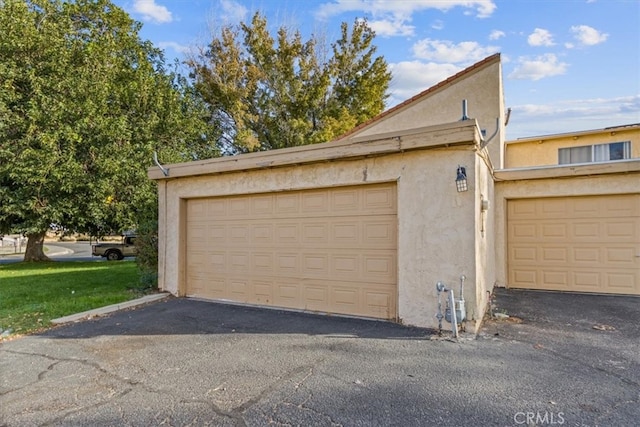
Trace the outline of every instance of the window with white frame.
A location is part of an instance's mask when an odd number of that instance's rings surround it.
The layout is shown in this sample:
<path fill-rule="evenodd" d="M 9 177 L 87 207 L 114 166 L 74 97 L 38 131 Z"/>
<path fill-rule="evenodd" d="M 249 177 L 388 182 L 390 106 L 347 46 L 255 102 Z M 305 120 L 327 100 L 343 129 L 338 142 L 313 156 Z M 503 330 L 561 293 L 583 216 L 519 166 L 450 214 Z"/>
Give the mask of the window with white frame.
<path fill-rule="evenodd" d="M 630 141 L 618 142 L 585 146 L 559 148 L 559 164 L 589 163 L 590 162 L 604 162 L 616 160 L 630 159 Z"/>

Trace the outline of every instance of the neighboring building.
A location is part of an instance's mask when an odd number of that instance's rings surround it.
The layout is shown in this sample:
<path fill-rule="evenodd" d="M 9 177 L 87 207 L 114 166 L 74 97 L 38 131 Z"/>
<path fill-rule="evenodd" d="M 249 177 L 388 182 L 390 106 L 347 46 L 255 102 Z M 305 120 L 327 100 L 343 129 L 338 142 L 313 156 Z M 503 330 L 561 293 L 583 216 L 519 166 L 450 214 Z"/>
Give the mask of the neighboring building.
<path fill-rule="evenodd" d="M 640 158 L 581 165 L 560 166 L 540 155 L 534 166 L 513 169 L 513 162 L 527 155 L 511 156 L 520 142 L 506 145 L 508 169 L 504 169 L 504 108 L 500 56 L 495 54 L 382 114 L 332 142 L 165 166 L 169 173 L 150 167 L 148 176 L 159 183 L 159 287 L 176 295 L 198 297 L 227 302 L 385 319 L 423 327 L 437 327 L 438 302 L 436 282 L 441 281 L 457 292 L 461 274 L 466 276 L 464 295 L 467 305 L 467 330 L 478 330 L 494 286 L 640 294 Z M 589 141 L 587 145 L 633 140 L 625 139 Z M 555 144 L 556 161 L 559 150 L 573 147 Z M 628 149 L 637 154 L 637 142 Z M 463 99 L 470 108 L 463 113 Z M 455 180 L 464 174 L 464 183 Z"/>
<path fill-rule="evenodd" d="M 517 288 L 640 295 L 640 123 L 602 129 L 525 138 L 506 142 L 505 163 L 508 169 L 496 171 L 497 245 L 497 273 L 499 285 Z"/>
<path fill-rule="evenodd" d="M 522 138 L 516 140 L 506 141 L 505 168 L 516 168 L 573 164 L 605 162 L 640 158 L 640 123 L 586 131 Z"/>

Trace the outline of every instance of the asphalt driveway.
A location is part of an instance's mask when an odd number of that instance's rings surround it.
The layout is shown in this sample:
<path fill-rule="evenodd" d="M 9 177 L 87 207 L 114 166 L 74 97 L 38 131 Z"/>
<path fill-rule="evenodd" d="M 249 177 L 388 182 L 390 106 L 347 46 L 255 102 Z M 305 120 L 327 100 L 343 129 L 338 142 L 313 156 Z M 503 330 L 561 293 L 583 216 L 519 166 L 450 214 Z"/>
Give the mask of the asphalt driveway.
<path fill-rule="evenodd" d="M 640 417 L 640 298 L 497 291 L 495 301 L 496 311 L 509 318 L 488 321 L 478 337 L 466 336 L 458 343 L 435 337 L 432 331 L 379 322 L 239 307 L 192 300 L 170 298 L 132 310 L 53 329 L 44 334 L 22 338 L 0 344 L 0 426 L 90 426 L 281 425 L 515 426 L 519 425 L 636 426 Z"/>

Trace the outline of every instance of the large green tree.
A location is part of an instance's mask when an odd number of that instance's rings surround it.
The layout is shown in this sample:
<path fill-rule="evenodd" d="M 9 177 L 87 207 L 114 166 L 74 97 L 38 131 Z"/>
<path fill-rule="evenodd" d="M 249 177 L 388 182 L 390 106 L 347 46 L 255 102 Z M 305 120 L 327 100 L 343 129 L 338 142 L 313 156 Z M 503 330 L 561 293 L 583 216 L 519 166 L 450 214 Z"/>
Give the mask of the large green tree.
<path fill-rule="evenodd" d="M 107 0 L 1 0 L 0 9 L 0 231 L 25 232 L 29 240 L 24 260 L 47 260 L 43 250 L 43 238 L 51 223 L 98 235 L 136 226 L 140 215 L 154 209 L 156 193 L 154 186 L 145 176 L 155 150 L 164 162 L 216 156 L 213 129 L 209 126 L 207 110 L 195 92 L 177 75 L 167 72 L 161 52 L 138 36 L 140 25 Z"/>
<path fill-rule="evenodd" d="M 323 50 L 318 38 L 313 36 L 305 41 L 299 32 L 280 27 L 274 36 L 270 33 L 266 18 L 257 12 L 249 23 L 222 26 L 209 45 L 187 61 L 197 89 L 210 106 L 213 121 L 224 130 L 218 143 L 224 152 L 233 153 L 287 147 L 328 141 L 383 111 L 391 76 L 384 58 L 376 55 L 375 34 L 365 20 L 356 20 L 350 29 L 346 23 L 342 23 L 340 39 L 331 44 L 330 52 Z"/>

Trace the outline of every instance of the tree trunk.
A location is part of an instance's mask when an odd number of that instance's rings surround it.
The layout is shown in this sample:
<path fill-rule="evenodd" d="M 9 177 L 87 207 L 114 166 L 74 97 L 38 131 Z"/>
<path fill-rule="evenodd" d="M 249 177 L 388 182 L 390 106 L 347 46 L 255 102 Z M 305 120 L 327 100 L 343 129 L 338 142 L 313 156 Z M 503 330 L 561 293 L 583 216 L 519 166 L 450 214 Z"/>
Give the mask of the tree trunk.
<path fill-rule="evenodd" d="M 24 259 L 24 261 L 28 262 L 32 262 L 51 261 L 51 259 L 46 256 L 43 249 L 44 245 L 44 238 L 46 234 L 46 230 L 44 231 L 26 234 L 28 239 Z"/>

